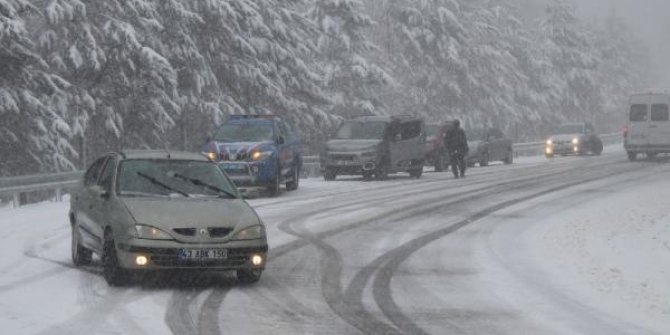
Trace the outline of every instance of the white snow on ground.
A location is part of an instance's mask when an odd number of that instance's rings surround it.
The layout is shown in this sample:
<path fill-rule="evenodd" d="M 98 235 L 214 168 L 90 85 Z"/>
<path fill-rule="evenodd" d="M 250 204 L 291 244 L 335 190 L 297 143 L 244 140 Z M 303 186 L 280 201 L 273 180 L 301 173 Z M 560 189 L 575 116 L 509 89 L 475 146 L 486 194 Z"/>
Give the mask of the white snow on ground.
<path fill-rule="evenodd" d="M 538 255 L 547 271 L 551 271 L 554 278 L 559 278 L 566 286 L 584 296 L 587 301 L 606 301 L 613 313 L 643 320 L 654 328 L 670 333 L 670 211 L 670 178 L 655 178 L 651 180 L 641 180 L 639 185 L 626 185 L 625 192 L 596 193 L 593 200 L 584 205 L 562 210 L 559 215 L 547 215 L 545 220 L 537 221 L 532 232 L 523 237 L 530 242 L 530 253 Z"/>

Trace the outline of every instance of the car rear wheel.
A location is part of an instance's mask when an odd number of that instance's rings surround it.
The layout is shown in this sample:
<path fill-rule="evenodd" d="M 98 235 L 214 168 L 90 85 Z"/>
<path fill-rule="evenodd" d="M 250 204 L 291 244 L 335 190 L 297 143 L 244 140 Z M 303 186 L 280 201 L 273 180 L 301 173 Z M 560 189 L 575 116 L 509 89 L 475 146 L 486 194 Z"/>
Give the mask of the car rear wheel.
<path fill-rule="evenodd" d="M 260 279 L 262 274 L 262 270 L 258 269 L 241 269 L 236 271 L 237 278 L 239 283 L 245 284 L 249 284 L 258 282 Z"/>
<path fill-rule="evenodd" d="M 326 168 L 325 172 L 324 173 L 324 179 L 327 181 L 334 181 L 336 178 L 337 174 L 335 170 L 331 168 Z"/>
<path fill-rule="evenodd" d="M 300 174 L 299 167 L 296 165 L 293 170 L 293 180 L 289 182 L 286 183 L 287 192 L 288 191 L 292 191 L 297 190 L 299 186 L 299 182 Z"/>
<path fill-rule="evenodd" d="M 368 181 L 372 180 L 374 175 L 373 171 L 363 171 L 362 175 L 364 180 L 367 181 Z"/>
<path fill-rule="evenodd" d="M 440 154 L 438 154 L 434 159 L 435 172 L 443 172 L 445 163 L 444 155 Z"/>
<path fill-rule="evenodd" d="M 480 166 L 483 167 L 488 166 L 489 162 L 489 155 L 486 151 L 485 153 L 483 153 L 479 163 Z"/>
<path fill-rule="evenodd" d="M 629 152 L 627 153 L 629 161 L 635 161 L 637 158 L 637 153 L 635 152 Z"/>
<path fill-rule="evenodd" d="M 128 270 L 121 268 L 120 263 L 119 265 L 117 252 L 113 238 L 109 236 L 112 233 L 107 233 L 103 247 L 102 261 L 103 265 L 103 275 L 105 279 L 110 286 L 123 286 L 128 284 L 130 280 L 130 274 Z"/>
<path fill-rule="evenodd" d="M 509 147 L 506 158 L 503 160 L 504 164 L 512 164 L 513 162 L 514 156 L 513 149 Z"/>
<path fill-rule="evenodd" d="M 422 176 L 423 171 L 423 167 L 409 171 L 410 177 L 418 179 Z"/>
<path fill-rule="evenodd" d="M 73 265 L 78 266 L 87 265 L 91 263 L 92 257 L 92 251 L 82 246 L 81 247 L 80 236 L 76 224 L 72 224 L 71 250 Z"/>

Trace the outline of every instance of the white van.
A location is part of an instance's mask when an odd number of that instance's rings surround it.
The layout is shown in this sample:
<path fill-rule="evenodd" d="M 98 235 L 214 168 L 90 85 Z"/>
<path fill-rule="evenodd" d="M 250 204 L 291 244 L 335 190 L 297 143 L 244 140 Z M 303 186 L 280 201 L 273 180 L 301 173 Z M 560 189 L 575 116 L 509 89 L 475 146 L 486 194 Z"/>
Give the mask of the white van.
<path fill-rule="evenodd" d="M 648 158 L 652 158 L 661 153 L 670 153 L 670 113 L 669 109 L 670 101 L 670 94 L 666 93 L 644 93 L 640 94 L 633 94 L 630 98 L 630 109 L 628 114 L 627 123 L 624 133 L 624 146 L 628 154 L 629 161 L 635 160 L 640 153 L 644 153 Z"/>

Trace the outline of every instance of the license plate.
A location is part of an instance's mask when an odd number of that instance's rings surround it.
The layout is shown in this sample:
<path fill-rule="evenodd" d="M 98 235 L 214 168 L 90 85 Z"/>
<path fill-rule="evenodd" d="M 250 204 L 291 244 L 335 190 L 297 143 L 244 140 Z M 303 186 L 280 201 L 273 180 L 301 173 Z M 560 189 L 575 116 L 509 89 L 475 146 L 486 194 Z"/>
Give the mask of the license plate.
<path fill-rule="evenodd" d="M 220 260 L 227 259 L 227 249 L 179 249 L 179 258 L 182 260 Z"/>
<path fill-rule="evenodd" d="M 224 167 L 225 170 L 235 170 L 233 171 L 243 170 L 245 169 L 245 165 L 243 164 L 225 164 Z"/>

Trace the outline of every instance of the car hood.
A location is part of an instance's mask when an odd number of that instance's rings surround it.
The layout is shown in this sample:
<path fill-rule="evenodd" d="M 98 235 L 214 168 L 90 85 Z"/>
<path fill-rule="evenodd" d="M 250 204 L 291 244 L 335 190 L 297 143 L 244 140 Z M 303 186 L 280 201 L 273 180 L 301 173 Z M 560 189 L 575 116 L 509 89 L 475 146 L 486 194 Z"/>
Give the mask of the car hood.
<path fill-rule="evenodd" d="M 331 140 L 327 142 L 327 150 L 334 152 L 358 152 L 366 150 L 374 150 L 374 147 L 382 142 L 381 140 L 348 139 L 346 140 Z"/>
<path fill-rule="evenodd" d="M 183 198 L 179 199 L 171 198 L 127 198 L 122 200 L 137 223 L 150 225 L 160 228 L 191 228 L 224 227 L 233 228 L 260 224 L 260 220 L 255 212 L 243 199 L 199 199 Z"/>
<path fill-rule="evenodd" d="M 553 135 L 549 137 L 550 140 L 555 141 L 571 141 L 575 138 L 579 138 L 583 135 L 582 134 L 577 134 L 563 134 Z"/>

